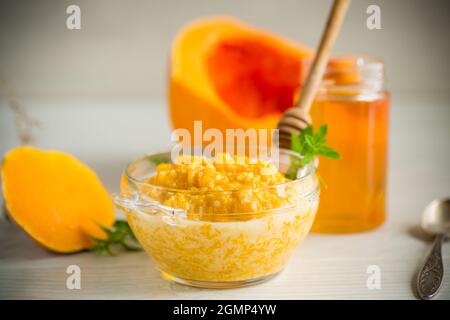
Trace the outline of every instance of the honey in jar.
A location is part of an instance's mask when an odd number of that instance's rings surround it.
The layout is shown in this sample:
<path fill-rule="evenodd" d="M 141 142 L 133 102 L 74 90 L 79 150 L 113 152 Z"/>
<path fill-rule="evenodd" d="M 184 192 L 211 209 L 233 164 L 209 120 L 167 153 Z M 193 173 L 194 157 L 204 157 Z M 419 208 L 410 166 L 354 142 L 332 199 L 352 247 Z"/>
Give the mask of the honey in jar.
<path fill-rule="evenodd" d="M 315 101 L 311 111 L 314 127 L 324 124 L 328 124 L 328 135 L 327 144 L 341 153 L 341 159 L 337 161 L 321 158 L 318 171 L 323 181 L 321 197 L 318 213 L 312 231 L 324 233 L 350 233 L 371 230 L 383 224 L 386 214 L 386 194 L 389 96 L 384 87 L 384 63 L 376 58 L 357 56 L 334 59 L 330 62 L 324 79 L 324 83 Z"/>

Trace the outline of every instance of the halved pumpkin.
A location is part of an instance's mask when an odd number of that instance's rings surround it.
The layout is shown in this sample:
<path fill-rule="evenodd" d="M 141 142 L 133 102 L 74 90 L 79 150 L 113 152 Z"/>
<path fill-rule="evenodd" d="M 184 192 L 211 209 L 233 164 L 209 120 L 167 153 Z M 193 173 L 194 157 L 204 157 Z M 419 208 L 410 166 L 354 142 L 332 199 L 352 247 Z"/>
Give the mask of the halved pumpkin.
<path fill-rule="evenodd" d="M 40 244 L 53 251 L 65 253 L 74 252 L 89 248 L 92 244 L 90 236 L 102 238 L 106 235 L 98 226 L 111 227 L 115 221 L 113 204 L 107 192 L 94 172 L 88 167 L 71 155 L 58 151 L 44 151 L 34 147 L 25 146 L 12 149 L 4 157 L 1 173 L 3 194 L 8 214 L 21 228 Z"/>
<path fill-rule="evenodd" d="M 293 105 L 301 87 L 302 71 L 302 60 L 312 58 L 312 51 L 301 45 L 266 31 L 254 28 L 233 18 L 225 17 L 212 17 L 196 21 L 184 27 L 175 39 L 171 52 L 170 63 L 169 96 L 170 117 L 174 128 L 186 128 L 192 131 L 194 120 L 203 120 L 203 129 L 214 128 L 222 130 L 229 128 L 274 128 L 284 110 Z"/>

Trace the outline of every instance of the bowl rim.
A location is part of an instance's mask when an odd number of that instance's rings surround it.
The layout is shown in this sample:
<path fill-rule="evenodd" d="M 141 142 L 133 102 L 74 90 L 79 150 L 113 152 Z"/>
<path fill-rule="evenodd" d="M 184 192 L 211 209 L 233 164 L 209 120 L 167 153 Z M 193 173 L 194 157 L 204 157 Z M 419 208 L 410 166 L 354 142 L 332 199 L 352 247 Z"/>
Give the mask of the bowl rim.
<path fill-rule="evenodd" d="M 135 184 L 142 186 L 147 186 L 158 190 L 171 192 L 195 194 L 195 195 L 221 193 L 229 193 L 243 191 L 254 191 L 285 187 L 298 184 L 310 177 L 316 173 L 317 167 L 314 161 L 308 164 L 304 167 L 306 173 L 298 177 L 294 180 L 289 180 L 283 183 L 259 187 L 253 187 L 237 189 L 223 190 L 192 190 L 180 188 L 167 187 L 153 184 L 133 176 L 129 171 L 130 167 L 138 162 L 159 154 L 170 154 L 170 151 L 162 151 L 158 152 L 153 152 L 144 154 L 128 163 L 123 172 L 127 179 L 128 179 Z M 283 152 L 288 156 L 293 156 L 301 159 L 303 155 L 288 149 L 282 149 L 278 149 Z M 311 193 L 308 190 L 307 194 Z"/>

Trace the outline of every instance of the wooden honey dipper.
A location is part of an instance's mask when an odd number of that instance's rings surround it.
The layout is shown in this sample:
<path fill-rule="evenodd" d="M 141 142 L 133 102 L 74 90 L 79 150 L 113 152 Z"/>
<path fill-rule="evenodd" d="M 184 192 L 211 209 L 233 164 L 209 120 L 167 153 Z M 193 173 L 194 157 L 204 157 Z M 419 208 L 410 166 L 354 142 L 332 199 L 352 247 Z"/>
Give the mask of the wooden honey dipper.
<path fill-rule="evenodd" d="M 285 111 L 278 124 L 279 134 L 279 147 L 290 149 L 291 133 L 298 134 L 308 126 L 312 121 L 309 112 L 324 74 L 332 48 L 342 25 L 350 0 L 335 0 L 332 8 L 325 28 L 321 39 L 318 51 L 315 57 L 304 86 L 298 104 Z"/>

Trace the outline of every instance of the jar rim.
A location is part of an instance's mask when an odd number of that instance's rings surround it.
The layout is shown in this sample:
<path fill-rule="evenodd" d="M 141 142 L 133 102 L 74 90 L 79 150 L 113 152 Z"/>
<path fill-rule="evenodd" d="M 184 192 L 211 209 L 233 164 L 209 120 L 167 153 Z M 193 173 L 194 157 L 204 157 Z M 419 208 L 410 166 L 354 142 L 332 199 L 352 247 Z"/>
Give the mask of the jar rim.
<path fill-rule="evenodd" d="M 362 54 L 356 55 L 344 55 L 335 57 L 331 59 L 327 66 L 319 93 L 319 96 L 331 96 L 341 98 L 345 98 L 345 96 L 356 96 L 365 97 L 361 100 L 370 99 L 377 99 L 381 93 L 385 91 L 385 74 L 384 59 L 377 56 Z M 311 65 L 312 59 L 305 60 L 302 77 L 305 77 Z"/>
<path fill-rule="evenodd" d="M 380 70 L 384 68 L 384 58 L 378 56 L 366 54 L 352 54 L 347 55 L 339 55 L 331 58 L 327 66 L 325 73 L 334 70 L 347 70 L 355 68 L 353 67 L 362 68 L 367 68 L 372 69 L 374 68 Z M 303 65 L 308 69 L 311 65 L 313 61 L 313 58 L 305 58 L 303 61 Z M 305 70 L 306 74 L 309 70 Z"/>

